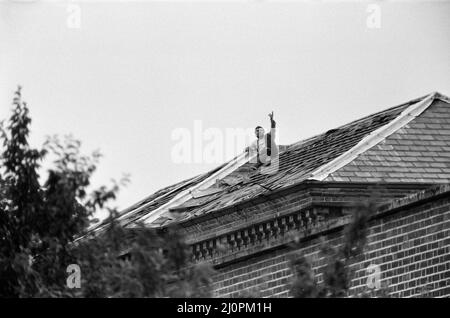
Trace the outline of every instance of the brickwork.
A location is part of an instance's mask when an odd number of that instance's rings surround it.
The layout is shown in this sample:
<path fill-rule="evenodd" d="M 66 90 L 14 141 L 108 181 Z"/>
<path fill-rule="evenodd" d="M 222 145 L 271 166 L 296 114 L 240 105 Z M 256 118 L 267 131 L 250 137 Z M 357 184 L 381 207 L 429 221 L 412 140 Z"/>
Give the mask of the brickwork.
<path fill-rule="evenodd" d="M 388 286 L 390 295 L 397 297 L 424 296 L 450 296 L 449 240 L 450 160 L 450 99 L 440 94 L 432 94 L 366 117 L 287 147 L 280 154 L 279 171 L 273 175 L 265 175 L 247 163 L 204 191 L 197 191 L 201 182 L 215 173 L 220 167 L 197 177 L 163 189 L 127 210 L 121 217 L 123 222 L 128 225 L 153 212 L 151 226 L 162 227 L 173 225 L 186 235 L 195 262 L 210 262 L 219 271 L 215 279 L 214 288 L 216 296 L 244 296 L 255 292 L 264 297 L 289 297 L 289 285 L 293 278 L 288 263 L 290 253 L 302 253 L 311 259 L 318 283 L 322 280 L 323 259 L 318 256 L 322 240 L 331 245 L 339 244 L 345 227 L 350 221 L 350 212 L 360 202 L 372 196 L 374 186 L 381 190 L 376 200 L 383 206 L 371 219 L 369 241 L 365 251 L 353 265 L 355 274 L 350 293 L 357 296 L 366 289 L 369 265 L 380 269 L 382 283 Z M 169 201 L 188 190 L 193 195 L 185 201 Z M 288 248 L 294 237 L 301 239 L 301 248 L 295 251 Z M 424 111 L 415 117 L 418 109 Z"/>
<path fill-rule="evenodd" d="M 355 295 L 367 289 L 368 266 L 375 264 L 381 268 L 381 282 L 388 286 L 389 294 L 394 297 L 428 296 L 433 297 L 450 296 L 450 196 L 449 187 L 439 197 L 432 194 L 432 201 L 425 201 L 419 196 L 412 197 L 413 202 L 401 201 L 380 212 L 370 223 L 368 243 L 364 254 L 352 267 L 356 273 L 352 281 L 351 294 Z M 292 280 L 292 274 L 288 265 L 288 255 L 293 252 L 281 246 L 265 253 L 256 253 L 251 257 L 222 266 L 218 265 L 219 271 L 214 286 L 216 297 L 236 297 L 257 292 L 263 297 L 289 297 L 289 285 Z M 312 262 L 318 281 L 321 282 L 321 269 L 324 264 L 324 259 L 319 257 L 320 238 L 314 235 L 304 237 L 303 247 L 295 252 L 307 256 Z M 327 244 L 338 245 L 342 237 L 342 226 L 337 224 L 334 231 L 324 228 L 328 233 L 324 236 Z"/>

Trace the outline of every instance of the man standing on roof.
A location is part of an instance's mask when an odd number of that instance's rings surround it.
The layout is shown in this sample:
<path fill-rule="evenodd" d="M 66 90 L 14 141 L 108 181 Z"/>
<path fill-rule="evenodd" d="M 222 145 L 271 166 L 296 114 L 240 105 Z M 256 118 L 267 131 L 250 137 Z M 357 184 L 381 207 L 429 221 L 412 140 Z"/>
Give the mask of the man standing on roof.
<path fill-rule="evenodd" d="M 271 129 L 269 133 L 265 134 L 265 131 L 263 127 L 259 126 L 255 127 L 255 134 L 258 139 L 248 147 L 246 149 L 247 156 L 250 156 L 250 162 L 256 163 L 258 167 L 261 167 L 261 173 L 275 173 L 278 169 L 278 147 L 275 142 L 276 121 L 273 118 L 273 110 L 269 115 L 271 125 Z M 270 169 L 267 168 L 270 166 Z"/>

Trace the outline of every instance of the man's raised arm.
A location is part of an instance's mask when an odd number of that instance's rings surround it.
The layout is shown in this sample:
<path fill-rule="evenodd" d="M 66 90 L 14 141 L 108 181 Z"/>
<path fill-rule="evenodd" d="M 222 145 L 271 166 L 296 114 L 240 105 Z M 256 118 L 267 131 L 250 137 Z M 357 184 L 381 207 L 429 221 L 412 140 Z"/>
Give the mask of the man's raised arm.
<path fill-rule="evenodd" d="M 269 118 L 270 118 L 271 126 L 270 133 L 271 131 L 271 137 L 274 142 L 275 137 L 276 123 L 274 119 L 273 120 L 274 115 L 273 110 L 272 112 L 268 114 Z"/>

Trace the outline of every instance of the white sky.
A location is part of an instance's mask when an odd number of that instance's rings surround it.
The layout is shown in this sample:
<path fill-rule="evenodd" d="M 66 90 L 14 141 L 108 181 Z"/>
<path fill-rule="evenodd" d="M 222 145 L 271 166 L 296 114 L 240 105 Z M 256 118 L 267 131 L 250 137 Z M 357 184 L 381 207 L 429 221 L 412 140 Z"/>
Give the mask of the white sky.
<path fill-rule="evenodd" d="M 71 133 L 82 141 L 86 152 L 100 148 L 104 156 L 94 182 L 99 185 L 127 173 L 131 173 L 131 184 L 122 191 L 117 203 L 120 208 L 125 208 L 162 187 L 211 169 L 216 164 L 175 164 L 170 155 L 175 142 L 170 137 L 176 128 L 194 129 L 194 120 L 201 119 L 203 128 L 245 128 L 259 125 L 268 126 L 267 112 L 274 110 L 279 130 L 279 143 L 288 144 L 330 129 L 358 118 L 434 91 L 450 95 L 450 2 L 438 1 L 391 2 L 387 1 L 355 2 L 304 1 L 300 2 L 235 1 L 230 3 L 125 1 L 81 2 L 81 28 L 67 28 L 67 1 L 34 1 L 23 3 L 2 0 L 0 7 L 0 118 L 7 117 L 16 85 L 22 84 L 24 97 L 31 107 L 33 143 L 40 146 L 46 135 Z M 366 26 L 368 3 L 379 3 L 381 10 L 381 29 L 371 29 Z"/>

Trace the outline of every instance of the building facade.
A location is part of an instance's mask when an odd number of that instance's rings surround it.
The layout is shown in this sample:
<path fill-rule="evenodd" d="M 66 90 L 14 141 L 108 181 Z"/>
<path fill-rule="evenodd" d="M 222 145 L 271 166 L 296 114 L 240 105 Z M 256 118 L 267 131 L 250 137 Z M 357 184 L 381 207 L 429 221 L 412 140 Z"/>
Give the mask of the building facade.
<path fill-rule="evenodd" d="M 126 227 L 133 227 L 140 221 L 151 227 L 163 227 L 176 223 L 186 235 L 196 262 L 211 262 L 218 271 L 214 281 L 214 292 L 216 297 L 238 297 L 256 293 L 263 297 L 290 297 L 289 287 L 294 277 L 289 265 L 289 258 L 292 253 L 305 256 L 312 264 L 317 281 L 321 282 L 324 259 L 319 252 L 322 243 L 337 246 L 342 242 L 344 228 L 351 220 L 351 211 L 362 202 L 373 199 L 379 204 L 368 223 L 368 241 L 363 254 L 351 265 L 354 272 L 349 296 L 357 296 L 373 287 L 367 281 L 376 274 L 380 283 L 392 297 L 449 297 L 450 293 L 450 99 L 438 93 L 433 93 L 363 118 L 311 138 L 280 148 L 279 167 L 275 173 L 265 174 L 250 167 L 249 158 L 241 155 L 211 171 L 160 190 L 122 212 L 119 218 Z M 294 239 L 300 242 L 294 250 L 290 244 Z"/>

